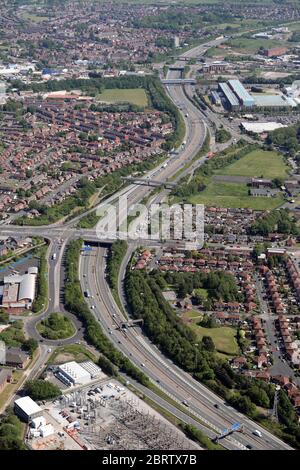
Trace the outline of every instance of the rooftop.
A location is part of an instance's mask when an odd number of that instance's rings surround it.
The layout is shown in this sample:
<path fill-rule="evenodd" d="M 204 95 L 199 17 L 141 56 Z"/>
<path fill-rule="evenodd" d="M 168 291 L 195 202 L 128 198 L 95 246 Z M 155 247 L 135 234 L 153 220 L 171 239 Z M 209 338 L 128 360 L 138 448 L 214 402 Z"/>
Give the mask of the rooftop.
<path fill-rule="evenodd" d="M 294 100 L 283 95 L 271 95 L 257 94 L 253 94 L 253 97 L 255 102 L 255 106 L 262 107 L 295 107 L 298 105 L 297 104 Z"/>
<path fill-rule="evenodd" d="M 15 403 L 19 408 L 21 408 L 23 412 L 27 414 L 29 416 L 38 412 L 42 412 L 42 410 L 39 405 L 28 396 L 26 396 L 15 400 L 14 404 Z"/>

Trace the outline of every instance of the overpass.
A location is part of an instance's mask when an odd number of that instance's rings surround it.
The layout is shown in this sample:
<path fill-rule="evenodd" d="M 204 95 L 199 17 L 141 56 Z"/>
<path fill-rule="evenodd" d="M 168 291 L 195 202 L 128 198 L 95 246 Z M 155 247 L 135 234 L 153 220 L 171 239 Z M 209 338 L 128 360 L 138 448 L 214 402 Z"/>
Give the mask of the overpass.
<path fill-rule="evenodd" d="M 184 72 L 184 66 L 179 66 L 173 65 L 172 67 L 170 64 L 169 69 L 171 71 L 177 71 Z"/>
<path fill-rule="evenodd" d="M 162 82 L 165 85 L 181 85 L 179 86 L 190 84 L 190 85 L 194 85 L 197 83 L 196 80 L 191 78 L 192 79 L 163 79 Z"/>
<path fill-rule="evenodd" d="M 122 177 L 122 179 L 138 185 L 143 185 L 148 186 L 159 187 L 163 186 L 166 189 L 173 189 L 176 185 L 175 183 L 163 181 L 159 181 L 152 179 L 148 178 L 148 179 L 129 177 Z"/>

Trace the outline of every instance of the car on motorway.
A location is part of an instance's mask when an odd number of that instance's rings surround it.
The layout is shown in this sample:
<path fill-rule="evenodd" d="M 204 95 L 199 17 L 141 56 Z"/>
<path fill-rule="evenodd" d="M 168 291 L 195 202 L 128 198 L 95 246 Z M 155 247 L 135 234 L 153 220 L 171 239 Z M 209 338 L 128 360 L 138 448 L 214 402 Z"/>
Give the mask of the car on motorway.
<path fill-rule="evenodd" d="M 142 365 L 140 366 L 145 367 L 145 364 L 143 363 L 140 364 Z"/>
<path fill-rule="evenodd" d="M 217 410 L 219 407 L 219 405 L 218 404 L 214 404 L 214 406 Z"/>
<path fill-rule="evenodd" d="M 109 332 L 110 336 L 112 333 L 112 331 L 110 329 Z"/>
<path fill-rule="evenodd" d="M 262 436 L 262 435 L 261 431 L 260 431 L 256 429 L 255 429 L 252 434 L 261 438 Z"/>
<path fill-rule="evenodd" d="M 247 443 L 246 448 L 250 450 L 252 449 L 252 446 L 249 444 L 248 445 Z"/>
<path fill-rule="evenodd" d="M 183 400 L 182 403 L 183 404 L 187 407 L 189 407 L 189 405 L 187 401 L 185 400 Z"/>

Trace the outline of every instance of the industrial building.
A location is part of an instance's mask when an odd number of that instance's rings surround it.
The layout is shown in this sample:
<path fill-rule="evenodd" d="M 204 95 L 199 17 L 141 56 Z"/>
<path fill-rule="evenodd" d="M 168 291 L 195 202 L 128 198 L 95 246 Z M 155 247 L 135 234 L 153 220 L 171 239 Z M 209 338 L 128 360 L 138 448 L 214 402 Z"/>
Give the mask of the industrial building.
<path fill-rule="evenodd" d="M 216 91 L 212 91 L 211 94 L 211 99 L 213 103 L 214 104 L 218 106 L 222 105 L 221 104 L 221 100 L 219 95 Z"/>
<path fill-rule="evenodd" d="M 288 48 L 284 47 L 274 47 L 276 48 L 265 49 L 264 51 L 264 55 L 267 57 L 274 57 L 281 56 L 287 53 L 288 52 Z"/>
<path fill-rule="evenodd" d="M 92 362 L 90 361 L 86 361 L 80 364 L 74 361 L 72 361 L 67 363 L 59 365 L 56 372 L 56 377 L 69 387 L 77 385 L 83 385 L 88 383 L 101 375 L 101 369 Z"/>
<path fill-rule="evenodd" d="M 261 94 L 256 94 L 258 95 L 253 95 L 255 104 L 256 107 L 265 108 L 281 109 L 282 108 L 294 108 L 298 106 L 298 105 L 294 100 L 294 99 L 288 97 L 282 94 L 271 95 Z"/>
<path fill-rule="evenodd" d="M 230 109 L 232 110 L 236 110 L 239 109 L 240 105 L 240 104 L 236 96 L 232 91 L 228 85 L 227 83 L 219 83 L 219 89 L 224 97 L 226 102 L 226 106 Z"/>
<path fill-rule="evenodd" d="M 242 83 L 238 80 L 228 80 L 228 85 L 238 99 L 239 102 L 242 107 L 251 107 L 255 105 L 254 99 L 245 88 Z"/>
<path fill-rule="evenodd" d="M 280 123 L 272 122 L 243 122 L 242 121 L 241 126 L 244 131 L 249 133 L 262 134 L 266 132 L 270 132 L 280 128 L 288 127 L 287 126 Z"/>
<path fill-rule="evenodd" d="M 36 267 L 29 268 L 27 273 L 23 275 L 15 274 L 4 277 L 3 286 L 0 286 L 0 308 L 12 309 L 16 309 L 20 310 L 24 309 L 28 309 L 32 307 L 32 303 L 35 297 L 36 284 L 36 280 L 38 272 L 38 268 Z"/>
<path fill-rule="evenodd" d="M 228 63 L 224 61 L 213 61 L 211 62 L 207 62 L 203 64 L 202 68 L 202 72 L 205 73 L 210 73 L 215 72 L 213 73 L 220 72 L 225 72 L 229 66 L 229 63 Z"/>
<path fill-rule="evenodd" d="M 14 410 L 16 415 L 23 420 L 28 423 L 29 422 L 33 419 L 38 417 L 42 415 L 42 409 L 38 406 L 36 402 L 32 400 L 29 396 L 26 396 L 15 400 L 14 405 Z"/>

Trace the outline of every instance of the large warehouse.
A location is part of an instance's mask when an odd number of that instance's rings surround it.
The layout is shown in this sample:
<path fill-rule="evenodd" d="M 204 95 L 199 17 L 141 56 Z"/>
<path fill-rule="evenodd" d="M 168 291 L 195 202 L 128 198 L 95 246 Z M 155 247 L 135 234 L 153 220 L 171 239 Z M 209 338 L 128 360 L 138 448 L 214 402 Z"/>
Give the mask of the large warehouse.
<path fill-rule="evenodd" d="M 26 422 L 30 422 L 33 418 L 36 418 L 42 415 L 42 409 L 38 406 L 36 402 L 32 400 L 29 396 L 26 396 L 15 400 L 14 405 L 14 410 L 17 416 Z"/>
<path fill-rule="evenodd" d="M 229 109 L 235 110 L 239 108 L 240 106 L 238 99 L 226 83 L 219 83 L 219 89 L 222 93 L 226 101 L 226 104 Z"/>
<path fill-rule="evenodd" d="M 239 102 L 241 106 L 245 107 L 249 107 L 254 106 L 255 102 L 254 103 L 254 99 L 245 88 L 242 83 L 238 80 L 229 80 L 228 83 L 229 86 L 238 99 Z"/>

